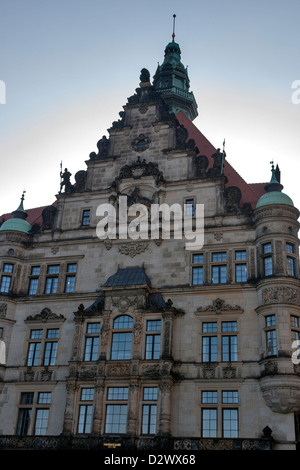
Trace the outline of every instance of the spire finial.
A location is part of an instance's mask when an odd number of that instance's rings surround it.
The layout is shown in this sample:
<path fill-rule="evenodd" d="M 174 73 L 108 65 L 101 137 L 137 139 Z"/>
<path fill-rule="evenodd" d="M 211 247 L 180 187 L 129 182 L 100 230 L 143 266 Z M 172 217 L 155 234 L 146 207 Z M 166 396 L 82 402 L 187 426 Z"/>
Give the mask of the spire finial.
<path fill-rule="evenodd" d="M 172 42 L 176 42 L 174 41 L 175 39 L 175 24 L 176 14 L 174 14 L 173 17 L 173 31 L 172 38 Z"/>

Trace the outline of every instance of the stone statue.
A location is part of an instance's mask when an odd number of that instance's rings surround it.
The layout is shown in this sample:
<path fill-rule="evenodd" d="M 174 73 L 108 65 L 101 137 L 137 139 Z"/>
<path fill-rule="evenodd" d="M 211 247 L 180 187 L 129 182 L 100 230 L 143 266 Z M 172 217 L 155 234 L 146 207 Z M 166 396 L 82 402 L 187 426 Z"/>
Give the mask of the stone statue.
<path fill-rule="evenodd" d="M 62 191 L 63 186 L 65 186 L 65 192 L 67 193 L 71 193 L 73 188 L 71 183 L 70 180 L 71 174 L 68 170 L 66 167 L 64 173 L 61 171 L 60 175 L 62 179 L 61 183 L 60 184 L 60 194 Z"/>

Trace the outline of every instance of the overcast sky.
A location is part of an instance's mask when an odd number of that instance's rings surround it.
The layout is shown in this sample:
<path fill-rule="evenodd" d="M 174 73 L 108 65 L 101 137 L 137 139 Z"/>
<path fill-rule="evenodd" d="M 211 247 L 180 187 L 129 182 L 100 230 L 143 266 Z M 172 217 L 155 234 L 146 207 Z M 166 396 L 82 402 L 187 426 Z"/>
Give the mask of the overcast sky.
<path fill-rule="evenodd" d="M 155 0 L 144 2 L 133 0 L 0 0 L 0 85 L 6 86 L 5 104 L 0 104 L 0 149 L 1 167 L 0 214 L 16 209 L 24 188 L 26 192 L 25 209 L 51 204 L 59 190 L 60 178 L 60 161 L 74 176 L 77 171 L 85 169 L 90 152 L 97 150 L 96 143 L 107 131 L 139 84 L 140 70 L 145 66 L 153 77 L 158 63 L 163 61 L 165 45 L 171 41 L 173 14 L 177 14 L 176 25 L 176 42 L 180 43 L 183 65 L 188 66 L 191 88 L 197 100 L 199 114 L 194 123 L 215 147 L 221 147 L 225 137 L 227 159 L 248 183 L 270 181 L 270 160 L 280 165 L 284 190 L 300 209 L 300 103 L 293 102 L 292 95 L 300 100 L 300 91 L 292 88 L 292 83 L 300 79 L 300 0 L 167 0 Z M 4 102 L 2 86 L 0 90 L 0 102 Z"/>

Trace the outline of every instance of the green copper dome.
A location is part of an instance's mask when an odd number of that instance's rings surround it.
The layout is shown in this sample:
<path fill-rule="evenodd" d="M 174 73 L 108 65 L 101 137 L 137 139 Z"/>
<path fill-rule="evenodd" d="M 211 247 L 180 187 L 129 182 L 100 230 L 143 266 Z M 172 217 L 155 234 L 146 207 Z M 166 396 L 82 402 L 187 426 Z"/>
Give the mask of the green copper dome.
<path fill-rule="evenodd" d="M 290 206 L 294 207 L 294 204 L 292 200 L 289 196 L 282 192 L 283 187 L 280 183 L 280 171 L 277 164 L 276 170 L 274 169 L 274 165 L 272 165 L 272 175 L 270 183 L 265 187 L 267 192 L 261 196 L 257 203 L 256 208 L 274 204 L 281 204 Z"/>
<path fill-rule="evenodd" d="M 27 221 L 20 219 L 16 219 L 12 218 L 4 222 L 0 228 L 0 231 L 18 231 L 27 233 L 31 230 L 31 226 Z"/>
<path fill-rule="evenodd" d="M 275 204 L 283 204 L 291 206 L 295 206 L 291 198 L 287 195 L 281 192 L 272 191 L 274 192 L 267 193 L 260 197 L 260 198 L 257 203 L 256 208 L 257 208 L 268 205 Z"/>
<path fill-rule="evenodd" d="M 23 193 L 19 207 L 13 212 L 13 214 L 12 218 L 7 220 L 1 225 L 0 230 L 1 231 L 16 231 L 25 233 L 29 233 L 32 227 L 31 226 L 25 219 L 26 219 L 28 215 L 25 211 L 23 206 L 24 194 L 25 193 Z"/>

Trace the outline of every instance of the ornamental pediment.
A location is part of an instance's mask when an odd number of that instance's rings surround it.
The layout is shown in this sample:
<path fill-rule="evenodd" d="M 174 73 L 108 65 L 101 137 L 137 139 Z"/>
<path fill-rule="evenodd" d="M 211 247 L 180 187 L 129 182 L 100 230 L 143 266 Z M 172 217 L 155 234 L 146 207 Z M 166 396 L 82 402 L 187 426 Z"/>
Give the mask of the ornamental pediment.
<path fill-rule="evenodd" d="M 44 323 L 49 321 L 51 322 L 55 321 L 56 323 L 57 321 L 61 322 L 65 321 L 65 317 L 61 314 L 57 314 L 53 312 L 52 312 L 50 308 L 43 308 L 41 312 L 35 315 L 31 315 L 26 318 L 24 322 L 40 322 Z"/>
<path fill-rule="evenodd" d="M 244 310 L 238 305 L 230 305 L 225 303 L 225 300 L 218 298 L 212 302 L 212 304 L 205 307 L 200 307 L 196 310 L 195 315 L 197 316 L 203 313 L 208 313 L 210 312 L 214 313 L 221 314 L 225 312 L 236 313 L 243 313 Z"/>

